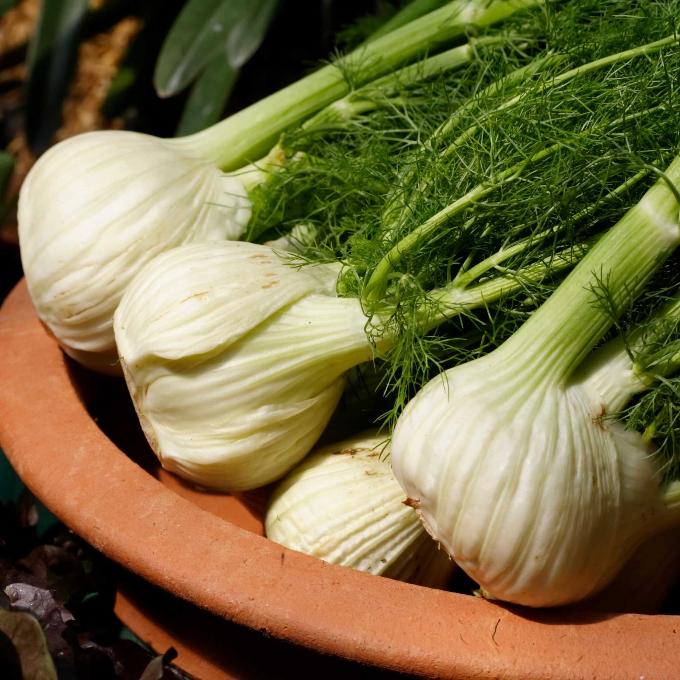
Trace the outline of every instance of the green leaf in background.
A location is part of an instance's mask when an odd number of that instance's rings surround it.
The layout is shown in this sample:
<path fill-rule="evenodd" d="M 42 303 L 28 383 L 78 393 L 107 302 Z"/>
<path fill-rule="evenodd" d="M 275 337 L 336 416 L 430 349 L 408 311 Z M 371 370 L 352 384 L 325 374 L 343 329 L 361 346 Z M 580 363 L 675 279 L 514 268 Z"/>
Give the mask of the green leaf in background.
<path fill-rule="evenodd" d="M 26 100 L 26 131 L 29 144 L 34 153 L 40 153 L 48 147 L 53 134 L 60 125 L 62 112 L 62 102 L 68 86 L 77 57 L 80 30 L 88 5 L 88 0 L 43 0 L 36 30 L 33 34 L 29 45 L 28 58 L 28 76 Z"/>
<path fill-rule="evenodd" d="M 138 73 L 134 63 L 124 63 L 118 70 L 112 80 L 107 93 L 106 98 L 102 106 L 102 110 L 105 115 L 110 118 L 121 114 L 124 109 L 124 103 L 130 92 L 135 85 L 138 78 Z"/>
<path fill-rule="evenodd" d="M 244 65 L 261 45 L 278 4 L 278 0 L 239 0 L 243 8 L 240 20 L 233 22 L 227 41 L 227 53 L 231 66 L 237 69 Z M 231 0 L 231 5 L 239 5 L 235 0 Z"/>
<path fill-rule="evenodd" d="M 233 24 L 228 32 L 226 44 L 207 65 L 194 84 L 186 103 L 176 132 L 178 136 L 191 134 L 205 128 L 219 120 L 238 77 L 239 70 L 261 45 L 277 6 L 277 0 L 263 0 L 256 2 L 251 1 L 241 19 Z"/>
<path fill-rule="evenodd" d="M 5 151 L 0 151 L 0 202 L 4 198 L 15 164 L 15 157 L 11 154 Z"/>
<path fill-rule="evenodd" d="M 16 159 L 13 155 L 5 151 L 0 151 L 0 226 L 16 205 L 17 195 L 6 197 L 8 187 L 14 168 Z M 0 457 L 2 453 L 0 450 Z"/>
<path fill-rule="evenodd" d="M 226 50 L 231 65 L 237 69 L 250 57 L 260 44 L 278 3 L 277 0 L 189 0 L 172 27 L 161 49 L 154 75 L 154 84 L 159 96 L 168 97 L 178 93 L 194 80 L 209 63 L 221 52 Z"/>
<path fill-rule="evenodd" d="M 9 10 L 17 6 L 20 0 L 0 0 L 0 16 Z"/>
<path fill-rule="evenodd" d="M 224 0 L 189 0 L 175 21 L 162 46 L 156 65 L 154 75 L 154 86 L 159 96 L 164 97 L 172 96 L 186 87 L 212 58 L 217 54 L 224 44 L 226 27 L 223 20 L 224 8 L 229 3 Z"/>
<path fill-rule="evenodd" d="M 218 54 L 208 65 L 194 84 L 183 110 L 181 118 L 176 131 L 177 136 L 187 135 L 201 130 L 218 121 L 230 95 L 237 78 L 238 71 L 231 66 L 226 50 Z"/>

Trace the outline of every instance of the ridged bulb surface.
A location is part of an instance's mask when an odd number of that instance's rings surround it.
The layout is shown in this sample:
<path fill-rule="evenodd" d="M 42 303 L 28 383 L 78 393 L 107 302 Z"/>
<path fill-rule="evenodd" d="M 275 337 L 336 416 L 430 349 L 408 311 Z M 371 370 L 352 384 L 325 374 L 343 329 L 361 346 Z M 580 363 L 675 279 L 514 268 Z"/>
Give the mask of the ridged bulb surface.
<path fill-rule="evenodd" d="M 540 368 L 507 361 L 499 349 L 488 356 L 450 370 L 430 382 L 410 403 L 397 423 L 392 443 L 392 463 L 395 475 L 416 506 L 425 526 L 465 571 L 480 584 L 489 597 L 532 606 L 548 606 L 577 601 L 605 587 L 644 537 L 670 520 L 660 492 L 653 458 L 639 436 L 604 418 L 601 397 L 586 382 L 564 386 L 534 379 Z"/>
<path fill-rule="evenodd" d="M 22 263 L 36 312 L 69 354 L 89 367 L 108 372 L 118 372 L 112 325 L 113 314 L 127 285 L 144 264 L 165 250 L 184 243 L 239 238 L 250 217 L 251 209 L 244 187 L 238 179 L 225 176 L 219 169 L 195 156 L 184 140 L 166 140 L 129 131 L 100 131 L 75 136 L 53 147 L 39 159 L 25 180 L 20 194 L 18 216 Z"/>
<path fill-rule="evenodd" d="M 455 565 L 427 534 L 413 509 L 404 503 L 404 493 L 392 474 L 384 438 L 371 431 L 350 439 L 319 449 L 306 458 L 278 484 L 274 492 L 265 519 L 266 535 L 275 542 L 331 563 L 397 579 L 434 587 L 444 587 Z"/>
<path fill-rule="evenodd" d="M 147 437 L 165 468 L 206 487 L 227 491 L 255 488 L 279 478 L 309 452 L 329 420 L 342 394 L 346 369 L 371 357 L 372 348 L 364 330 L 366 319 L 357 300 L 336 298 L 333 292 L 338 269 L 319 266 L 296 268 L 287 265 L 270 247 L 229 241 L 216 244 L 194 244 L 174 249 L 152 260 L 129 287 L 115 315 L 116 339 L 128 385 Z"/>

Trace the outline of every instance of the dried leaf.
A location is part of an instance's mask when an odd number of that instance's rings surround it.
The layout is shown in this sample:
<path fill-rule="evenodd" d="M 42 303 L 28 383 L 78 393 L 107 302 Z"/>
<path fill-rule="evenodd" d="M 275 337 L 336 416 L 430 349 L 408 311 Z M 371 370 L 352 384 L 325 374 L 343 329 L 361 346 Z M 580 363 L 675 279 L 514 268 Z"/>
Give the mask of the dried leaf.
<path fill-rule="evenodd" d="M 32 615 L 25 613 L 0 610 L 0 630 L 12 643 L 18 655 L 22 674 L 24 678 L 34 680 L 57 680 L 57 673 L 46 643 L 45 637 L 38 621 Z"/>
<path fill-rule="evenodd" d="M 10 600 L 10 607 L 13 612 L 23 612 L 30 613 L 42 627 L 50 651 L 54 658 L 59 661 L 70 662 L 73 655 L 70 643 L 66 634 L 69 622 L 75 620 L 70 611 L 65 608 L 63 604 L 57 601 L 50 590 L 41 588 L 25 583 L 15 583 L 7 586 L 4 591 Z"/>

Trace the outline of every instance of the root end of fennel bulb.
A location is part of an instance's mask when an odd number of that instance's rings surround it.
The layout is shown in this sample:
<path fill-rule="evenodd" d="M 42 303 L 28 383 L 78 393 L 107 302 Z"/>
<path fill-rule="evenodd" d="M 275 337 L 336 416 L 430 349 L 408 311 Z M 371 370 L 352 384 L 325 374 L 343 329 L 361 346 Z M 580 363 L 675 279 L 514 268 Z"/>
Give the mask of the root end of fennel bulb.
<path fill-rule="evenodd" d="M 155 256 L 170 247 L 193 241 L 212 241 L 240 237 L 250 217 L 250 202 L 238 178 L 228 177 L 212 165 L 196 158 L 183 140 L 165 140 L 125 130 L 86 133 L 61 142 L 44 154 L 30 171 L 20 193 L 18 215 L 21 255 L 27 283 L 36 311 L 67 352 L 90 367 L 115 371 L 112 315 L 126 287 L 140 269 Z"/>

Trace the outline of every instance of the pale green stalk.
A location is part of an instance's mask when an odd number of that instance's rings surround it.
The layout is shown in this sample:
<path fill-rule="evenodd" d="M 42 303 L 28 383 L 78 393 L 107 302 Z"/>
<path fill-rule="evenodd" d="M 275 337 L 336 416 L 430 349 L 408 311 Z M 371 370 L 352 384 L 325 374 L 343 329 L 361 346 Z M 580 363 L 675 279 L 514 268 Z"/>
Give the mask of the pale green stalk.
<path fill-rule="evenodd" d="M 505 270 L 492 262 L 503 257 L 496 255 L 485 260 L 477 275 L 493 267 L 502 274 L 470 287 L 471 278 L 464 281 L 454 281 L 450 285 L 431 291 L 429 296 L 431 304 L 423 305 L 416 317 L 417 325 L 424 331 L 435 328 L 445 321 L 468 310 L 485 307 L 504 297 L 515 294 L 529 286 L 539 284 L 546 279 L 572 267 L 581 260 L 588 249 L 587 245 L 581 244 L 552 255 L 517 270 Z"/>
<path fill-rule="evenodd" d="M 370 36 L 368 40 L 369 42 L 377 39 L 386 34 L 391 32 L 420 17 L 441 7 L 445 4 L 447 0 L 412 0 Z"/>
<path fill-rule="evenodd" d="M 206 130 L 184 138 L 187 148 L 227 170 L 232 170 L 262 155 L 272 145 L 283 130 L 303 120 L 328 104 L 346 95 L 352 87 L 371 81 L 423 53 L 464 34 L 469 25 L 485 27 L 503 20 L 518 11 L 542 5 L 542 0 L 454 0 L 442 8 L 425 15 L 357 49 L 342 59 L 339 64 L 328 65 L 291 85 L 265 98 Z M 351 74 L 352 82 L 348 81 L 347 74 Z"/>
<path fill-rule="evenodd" d="M 599 304 L 593 287 L 601 283 L 605 284 L 615 309 L 625 309 L 637 296 L 653 273 L 680 243 L 680 208 L 676 186 L 680 186 L 680 156 L 677 156 L 664 174 L 623 218 L 602 237 L 551 296 L 499 350 L 510 355 L 517 366 L 532 366 L 534 384 L 565 383 L 613 323 L 610 312 Z"/>
<path fill-rule="evenodd" d="M 475 56 L 477 47 L 481 44 L 488 45 L 507 42 L 504 38 L 484 37 L 407 66 L 375 80 L 337 100 L 328 105 L 301 125 L 302 129 L 307 132 L 324 130 L 330 127 L 341 127 L 352 119 L 381 107 L 388 101 L 393 106 L 405 105 L 406 100 L 392 95 L 398 90 L 450 70 L 455 70 L 470 62 Z M 284 146 L 280 143 L 273 146 L 266 156 L 231 173 L 240 179 L 248 191 L 267 182 L 275 172 L 289 163 Z M 300 155 L 296 154 L 293 158 L 300 159 Z"/>
<path fill-rule="evenodd" d="M 620 185 L 591 205 L 584 208 L 573 216 L 572 221 L 576 222 L 584 219 L 592 215 L 604 205 L 624 193 L 650 174 L 650 168 L 643 168 Z"/>
<path fill-rule="evenodd" d="M 497 268 L 502 262 L 524 251 L 557 233 L 557 229 L 553 228 L 530 236 L 501 249 L 477 264 L 473 266 L 474 257 L 473 253 L 469 253 L 453 280 L 452 285 L 463 287 L 468 285 L 487 271 L 493 268 Z M 575 214 L 571 220 L 572 224 L 578 222 L 592 215 L 599 209 L 619 196 L 649 175 L 650 169 L 644 168 L 595 202 Z M 464 224 L 464 229 L 468 228 L 475 218 L 471 218 Z M 486 228 L 484 235 L 492 228 Z M 582 253 L 587 252 L 582 248 Z"/>
<path fill-rule="evenodd" d="M 649 389 L 661 378 L 672 375 L 680 369 L 680 351 L 668 355 L 651 370 L 645 367 L 636 359 L 636 355 L 644 346 L 657 340 L 664 330 L 664 322 L 680 318 L 680 292 L 662 310 L 639 327 L 628 338 L 618 337 L 599 348 L 578 370 L 574 380 L 584 380 L 596 385 L 610 413 L 616 413 L 623 409 L 634 396 Z"/>
<path fill-rule="evenodd" d="M 478 44 L 486 44 L 501 43 L 501 38 L 489 37 L 479 39 L 451 49 L 417 63 L 411 64 L 367 84 L 360 88 L 333 102 L 303 123 L 302 128 L 309 131 L 344 122 L 380 106 L 380 101 L 376 97 L 383 99 L 391 96 L 396 91 L 445 72 L 457 69 L 471 62 L 474 58 Z"/>
<path fill-rule="evenodd" d="M 463 288 L 490 270 L 496 268 L 508 259 L 525 251 L 532 246 L 537 244 L 555 233 L 555 229 L 551 229 L 518 241 L 507 247 L 502 248 L 498 251 L 472 267 L 468 266 L 465 270 L 458 273 L 453 282 L 455 286 Z"/>
<path fill-rule="evenodd" d="M 497 256 L 493 256 L 484 261 L 484 272 L 494 268 L 500 274 L 473 286 L 472 278 L 462 282 L 454 281 L 450 284 L 430 291 L 427 300 L 415 311 L 414 324 L 423 333 L 435 328 L 444 322 L 473 310 L 486 307 L 505 297 L 515 294 L 528 287 L 537 285 L 549 278 L 573 266 L 580 261 L 589 248 L 587 244 L 580 244 L 569 248 L 516 270 L 507 270 L 491 263 L 495 259 L 503 259 Z M 381 350 L 388 350 L 396 342 L 389 328 L 383 328 L 374 321 L 372 325 L 379 340 Z M 390 308 L 387 304 L 384 309 L 377 312 L 377 317 L 389 316 Z"/>

